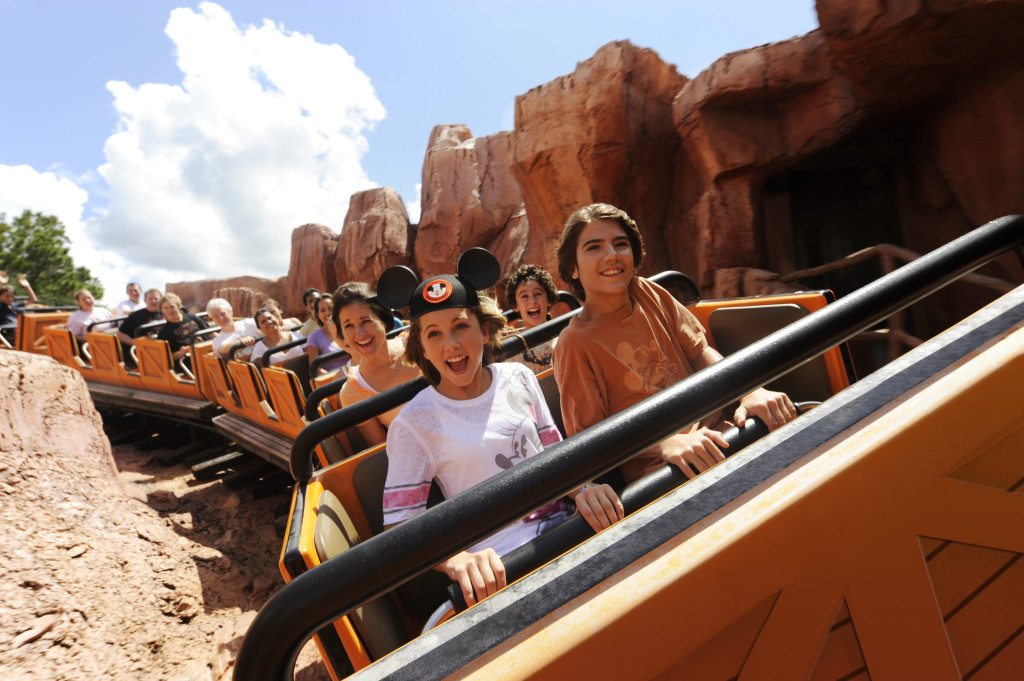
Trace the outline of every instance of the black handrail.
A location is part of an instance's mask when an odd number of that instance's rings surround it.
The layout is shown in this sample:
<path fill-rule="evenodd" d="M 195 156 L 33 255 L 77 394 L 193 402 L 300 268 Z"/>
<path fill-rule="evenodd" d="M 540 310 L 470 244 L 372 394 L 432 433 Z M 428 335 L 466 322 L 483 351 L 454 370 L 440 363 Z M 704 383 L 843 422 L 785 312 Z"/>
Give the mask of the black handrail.
<path fill-rule="evenodd" d="M 90 323 L 86 326 L 86 332 L 90 331 L 93 327 L 102 324 L 111 324 L 120 322 L 126 319 L 128 317 L 124 316 L 124 317 L 111 318 L 111 319 L 95 321 Z"/>
<path fill-rule="evenodd" d="M 40 313 L 63 312 L 72 312 L 81 309 L 76 306 L 14 306 L 15 311 L 20 314 L 33 314 Z"/>
<path fill-rule="evenodd" d="M 289 467 L 294 479 L 299 480 L 306 478 L 312 473 L 312 451 L 322 440 L 390 410 L 408 401 L 428 385 L 425 379 L 421 376 L 406 383 L 375 395 L 367 399 L 313 421 L 305 428 L 299 434 L 293 443 Z M 499 360 L 514 356 L 556 337 L 575 315 L 579 314 L 579 308 L 529 329 L 522 330 L 502 341 L 502 355 Z M 665 287 L 693 286 L 691 279 L 685 274 L 670 270 L 652 276 L 651 280 Z M 311 408 L 307 399 L 306 412 L 316 414 L 316 404 Z"/>
<path fill-rule="evenodd" d="M 511 584 L 596 534 L 582 515 L 576 514 L 556 527 L 502 556 L 501 560 L 506 572 L 506 582 Z M 664 466 L 626 486 L 619 494 L 626 515 L 633 513 L 683 484 L 695 474 L 685 474 L 676 466 Z M 743 427 L 733 426 L 721 433 L 728 444 L 722 451 L 727 456 L 732 456 L 768 433 L 768 427 L 757 417 L 749 417 Z M 447 587 L 450 600 L 456 612 L 461 612 L 468 607 L 460 586 L 454 582 Z"/>
<path fill-rule="evenodd" d="M 304 345 L 307 341 L 307 338 L 301 336 L 288 342 L 269 349 L 260 357 L 259 361 L 261 367 L 266 367 L 271 366 L 269 359 L 271 355 L 284 352 L 300 345 Z"/>
<path fill-rule="evenodd" d="M 247 347 L 251 348 L 257 343 L 265 339 L 265 336 L 256 336 L 254 339 L 253 345 L 247 345 L 243 343 L 238 343 L 230 347 L 227 354 L 228 360 L 235 360 L 238 353 L 243 349 Z"/>
<path fill-rule="evenodd" d="M 158 319 L 139 326 L 134 330 L 133 338 L 139 338 L 145 336 L 151 335 L 159 330 L 159 328 L 167 323 L 167 319 Z"/>
<path fill-rule="evenodd" d="M 218 326 L 213 326 L 203 329 L 199 330 L 192 334 L 192 339 L 190 344 L 193 345 L 195 344 L 195 340 L 200 337 L 216 333 L 220 333 L 222 327 Z"/>
<path fill-rule="evenodd" d="M 304 406 L 304 415 L 307 421 L 313 421 L 319 418 L 318 408 L 321 402 L 331 396 L 340 392 L 348 377 L 346 373 L 346 375 L 329 383 L 320 386 L 313 390 L 306 399 Z"/>
<path fill-rule="evenodd" d="M 619 464 L 701 418 L 722 408 L 758 386 L 763 385 L 1024 242 L 1024 215 L 997 219 L 883 277 L 835 303 L 813 313 L 561 443 L 383 533 L 373 537 L 291 581 L 266 604 L 251 624 L 236 661 L 234 679 L 258 678 L 290 680 L 299 649 L 317 630 L 358 606 L 394 588 L 519 518 Z"/>
<path fill-rule="evenodd" d="M 501 557 L 502 563 L 506 571 L 506 582 L 511 584 L 596 534 L 582 515 L 576 514 L 563 523 Z M 626 515 L 631 514 L 675 489 L 692 478 L 674 466 L 664 466 L 627 486 L 618 493 Z M 722 450 L 726 457 L 730 457 L 769 433 L 769 429 L 760 418 L 751 415 L 742 427 L 733 426 L 720 433 L 727 444 Z M 467 608 L 461 587 L 454 582 L 448 586 L 449 598 L 456 612 L 461 612 Z M 820 402 L 800 402 L 795 405 L 800 415 L 820 404 Z"/>
<path fill-rule="evenodd" d="M 349 356 L 348 351 L 343 350 L 336 351 L 319 355 L 311 361 L 309 368 L 310 376 L 313 377 L 317 376 L 317 370 L 321 365 L 334 360 Z"/>

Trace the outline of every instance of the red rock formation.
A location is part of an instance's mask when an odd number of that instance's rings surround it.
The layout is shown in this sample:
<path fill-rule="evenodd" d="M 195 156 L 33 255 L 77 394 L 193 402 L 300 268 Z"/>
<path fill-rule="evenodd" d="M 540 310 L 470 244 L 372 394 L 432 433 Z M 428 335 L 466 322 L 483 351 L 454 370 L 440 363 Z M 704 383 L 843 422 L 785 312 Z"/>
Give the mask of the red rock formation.
<path fill-rule="evenodd" d="M 390 188 L 375 188 L 353 194 L 337 246 L 334 262 L 335 280 L 339 284 L 351 281 L 375 282 L 386 268 L 395 265 L 412 265 L 412 232 L 406 207 L 398 193 Z"/>
<path fill-rule="evenodd" d="M 671 120 L 671 101 L 687 81 L 672 65 L 665 64 L 653 50 L 638 48 L 627 41 L 605 44 L 594 56 L 578 64 L 575 71 L 517 97 L 513 171 L 524 196 L 530 231 L 526 260 L 542 264 L 556 275 L 553 249 L 566 218 L 577 208 L 598 201 L 615 204 L 630 213 L 638 222 L 648 244 L 649 257 L 644 272 L 665 269 L 663 234 L 669 223 L 668 210 L 680 142 Z"/>
<path fill-rule="evenodd" d="M 424 163 L 421 214 L 415 241 L 415 269 L 424 277 L 443 272 L 451 272 L 460 254 L 470 247 L 478 246 L 490 249 L 503 264 L 503 273 L 521 264 L 527 241 L 528 225 L 519 187 L 509 170 L 512 154 L 511 133 L 503 132 L 485 138 L 473 138 L 465 125 L 440 125 L 432 131 Z"/>
<path fill-rule="evenodd" d="M 707 286 L 714 269 L 735 264 L 759 262 L 757 229 L 761 187 L 769 175 L 838 141 L 858 125 L 864 115 L 843 76 L 834 69 L 824 34 L 815 31 L 802 37 L 738 52 L 720 58 L 683 88 L 673 102 L 676 127 L 692 161 L 699 189 L 681 192 L 682 196 L 697 194 L 697 201 L 679 206 L 683 218 L 675 238 L 669 241 L 669 259 L 679 268 L 701 278 L 698 283 Z"/>
<path fill-rule="evenodd" d="M 820 28 L 826 34 L 833 60 L 852 86 L 862 104 L 876 116 L 898 114 L 931 99 L 962 98 L 961 86 L 983 75 L 1024 68 L 1024 51 L 1019 49 L 1019 35 L 1024 22 L 1024 4 L 1016 0 L 945 0 L 941 2 L 879 2 L 875 0 L 819 0 L 816 5 Z"/>
<path fill-rule="evenodd" d="M 302 301 L 303 292 L 309 288 L 315 288 L 321 291 L 333 291 L 337 286 L 335 275 L 334 259 L 338 248 L 338 234 L 322 224 L 311 223 L 295 228 L 292 233 L 291 259 L 283 301 L 279 299 L 288 315 L 294 315 L 304 319 L 306 314 Z"/>
<path fill-rule="evenodd" d="M 214 291 L 213 296 L 226 299 L 231 305 L 234 317 L 252 317 L 261 305 L 268 297 L 266 293 L 247 287 L 226 287 Z"/>
<path fill-rule="evenodd" d="M 156 654 L 178 657 L 186 677 L 201 670 L 204 664 L 190 664 L 185 652 L 197 643 L 184 622 L 199 614 L 203 588 L 190 555 L 180 547 L 181 537 L 158 516 L 124 494 L 116 474 L 108 441 L 82 375 L 45 357 L 10 351 L 0 353 L 0 390 L 5 404 L 0 417 L 0 447 L 5 465 L 0 466 L 0 485 L 6 498 L 0 512 L 4 540 L 0 546 L 0 597 L 7 613 L 0 624 L 0 637 L 5 641 L 4 678 L 145 678 L 140 659 L 151 665 Z M 175 569 L 179 563 L 193 566 L 183 573 Z M 61 654 L 72 648 L 75 655 Z"/>
<path fill-rule="evenodd" d="M 982 82 L 966 96 L 938 115 L 933 122 L 937 164 L 971 223 L 980 224 L 1001 216 L 1020 212 L 1022 208 L 1021 189 L 1024 184 L 1024 135 L 1020 123 L 1024 118 L 1024 69 L 1008 77 L 992 82 Z"/>
<path fill-rule="evenodd" d="M 669 267 L 689 273 L 703 289 L 756 287 L 758 275 L 726 287 L 716 270 L 748 267 L 787 273 L 858 249 L 861 241 L 899 243 L 921 254 L 1000 214 L 1024 212 L 1024 142 L 1016 124 L 1024 110 L 1024 51 L 1017 49 L 1017 36 L 1024 25 L 1024 4 L 1018 0 L 946 0 L 928 3 L 867 0 L 817 0 L 821 29 L 796 38 L 723 56 L 691 81 L 651 51 L 625 42 L 610 43 L 569 73 L 517 97 L 515 130 L 475 139 L 465 125 L 442 125 L 432 131 L 423 167 L 422 219 L 418 229 L 408 225 L 399 196 L 382 189 L 354 195 L 333 267 L 339 279 L 374 280 L 386 265 L 411 262 L 422 276 L 449 270 L 463 249 L 479 244 L 495 251 L 507 272 L 522 262 L 538 262 L 554 272 L 554 247 L 564 219 L 578 207 L 599 200 L 621 206 L 637 219 L 648 246 L 645 274 Z M 1020 277 L 1021 267 L 1009 257 L 994 268 L 994 276 Z M 829 252 L 804 248 L 828 235 Z M 287 302 L 305 283 L 290 282 Z M 855 225 L 877 225 L 862 234 Z"/>
<path fill-rule="evenodd" d="M 213 297 L 225 297 L 234 305 L 233 298 L 226 296 L 218 296 L 218 292 L 227 289 L 243 289 L 258 292 L 261 300 L 268 297 L 276 299 L 280 302 L 284 300 L 287 292 L 286 285 L 286 278 L 269 279 L 247 276 L 229 278 L 201 280 L 189 282 L 180 282 L 168 283 L 166 291 L 177 293 L 183 302 L 183 306 L 191 310 L 205 311 L 206 303 Z M 235 313 L 241 314 L 238 308 Z M 245 298 L 239 300 L 240 304 Z"/>

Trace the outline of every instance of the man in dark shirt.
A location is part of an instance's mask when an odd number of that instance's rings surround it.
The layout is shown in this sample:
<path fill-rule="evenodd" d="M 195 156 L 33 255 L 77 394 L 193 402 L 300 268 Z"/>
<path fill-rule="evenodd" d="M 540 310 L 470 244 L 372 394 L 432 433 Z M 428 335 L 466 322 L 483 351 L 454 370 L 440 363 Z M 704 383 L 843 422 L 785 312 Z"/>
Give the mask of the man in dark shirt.
<path fill-rule="evenodd" d="M 18 321 L 18 312 L 23 308 L 25 304 L 15 302 L 15 288 L 9 284 L 6 272 L 0 270 L 0 332 L 11 344 L 15 340 Z M 19 275 L 18 281 L 25 289 L 28 296 L 28 304 L 32 305 L 37 303 L 36 295 L 25 275 Z"/>
<path fill-rule="evenodd" d="M 173 358 L 182 365 L 191 369 L 191 364 L 187 355 L 189 351 L 189 346 L 195 333 L 209 327 L 204 319 L 183 311 L 180 298 L 175 293 L 166 293 L 160 301 L 160 309 L 168 322 L 159 329 L 157 338 L 168 342 Z"/>
<path fill-rule="evenodd" d="M 138 328 L 150 322 L 162 319 L 162 315 L 160 311 L 160 303 L 163 293 L 157 289 L 148 289 L 144 295 L 145 307 L 130 313 L 122 323 L 117 334 L 122 346 L 125 362 L 134 365 L 130 352 L 131 347 L 135 341 L 134 334 Z"/>

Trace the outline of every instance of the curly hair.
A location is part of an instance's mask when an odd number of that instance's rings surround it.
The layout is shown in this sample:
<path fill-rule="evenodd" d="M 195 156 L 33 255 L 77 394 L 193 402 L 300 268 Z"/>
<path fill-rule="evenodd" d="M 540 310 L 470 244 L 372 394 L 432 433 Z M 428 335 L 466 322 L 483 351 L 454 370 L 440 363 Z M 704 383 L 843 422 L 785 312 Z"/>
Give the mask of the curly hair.
<path fill-rule="evenodd" d="M 494 362 L 501 354 L 502 339 L 498 336 L 505 326 L 506 321 L 494 300 L 482 294 L 479 297 L 480 305 L 467 309 L 476 316 L 482 330 L 488 331 L 488 340 L 484 347 L 482 365 L 486 366 Z M 440 373 L 425 356 L 421 336 L 422 316 L 411 320 L 409 334 L 406 344 L 404 358 L 405 363 L 418 368 L 430 384 L 436 388 L 440 382 Z"/>
<path fill-rule="evenodd" d="M 595 203 L 575 211 L 568 219 L 563 229 L 556 251 L 559 274 L 562 280 L 568 282 L 574 295 L 581 301 L 585 301 L 585 292 L 578 279 L 574 278 L 573 274 L 577 268 L 576 249 L 581 231 L 591 222 L 606 220 L 618 223 L 628 239 L 632 249 L 635 268 L 640 269 L 645 253 L 642 236 L 636 223 L 626 212 L 609 204 Z"/>
<path fill-rule="evenodd" d="M 508 308 L 517 308 L 516 293 L 519 286 L 528 280 L 536 281 L 546 292 L 549 305 L 553 305 L 557 300 L 558 294 L 553 277 L 542 267 L 532 264 L 523 264 L 514 273 L 510 275 L 506 283 L 505 290 L 506 304 Z"/>

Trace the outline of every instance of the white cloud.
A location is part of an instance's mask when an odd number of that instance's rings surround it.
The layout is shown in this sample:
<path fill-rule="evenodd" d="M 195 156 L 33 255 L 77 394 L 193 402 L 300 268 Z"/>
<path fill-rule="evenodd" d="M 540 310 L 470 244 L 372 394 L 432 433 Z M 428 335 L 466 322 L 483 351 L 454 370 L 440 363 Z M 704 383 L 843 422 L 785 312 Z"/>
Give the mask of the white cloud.
<path fill-rule="evenodd" d="M 183 7 L 172 11 L 165 31 L 176 47 L 181 84 L 144 84 L 137 88 L 116 80 L 108 83 L 119 119 L 117 132 L 105 142 L 106 163 L 98 170 L 109 186 L 109 203 L 102 215 L 84 224 L 86 234 L 101 248 L 113 251 L 144 271 L 165 270 L 179 273 L 178 279 L 243 275 L 281 276 L 287 272 L 292 229 L 307 222 L 319 222 L 340 230 L 351 193 L 374 186 L 360 164 L 368 145 L 363 134 L 386 115 L 368 79 L 341 46 L 316 43 L 313 36 L 289 32 L 269 21 L 243 29 L 217 4 L 202 3 L 197 12 Z"/>
<path fill-rule="evenodd" d="M 57 217 L 64 226 L 70 243 L 69 251 L 75 265 L 88 268 L 93 277 L 100 280 L 105 290 L 100 303 L 111 307 L 124 298 L 124 288 L 129 281 L 139 281 L 146 289 L 155 287 L 163 289 L 166 283 L 190 279 L 193 272 L 141 265 L 127 260 L 120 254 L 109 248 L 99 246 L 90 235 L 90 223 L 96 221 L 84 218 L 83 209 L 89 198 L 88 193 L 79 183 L 89 183 L 89 176 L 75 180 L 52 171 L 40 172 L 27 165 L 12 166 L 0 165 L 0 212 L 5 214 L 8 222 L 21 215 L 25 210 Z"/>
<path fill-rule="evenodd" d="M 418 224 L 421 214 L 421 207 L 422 187 L 422 183 L 416 183 L 415 188 L 415 200 L 406 202 L 406 207 L 411 225 L 412 224 Z"/>

